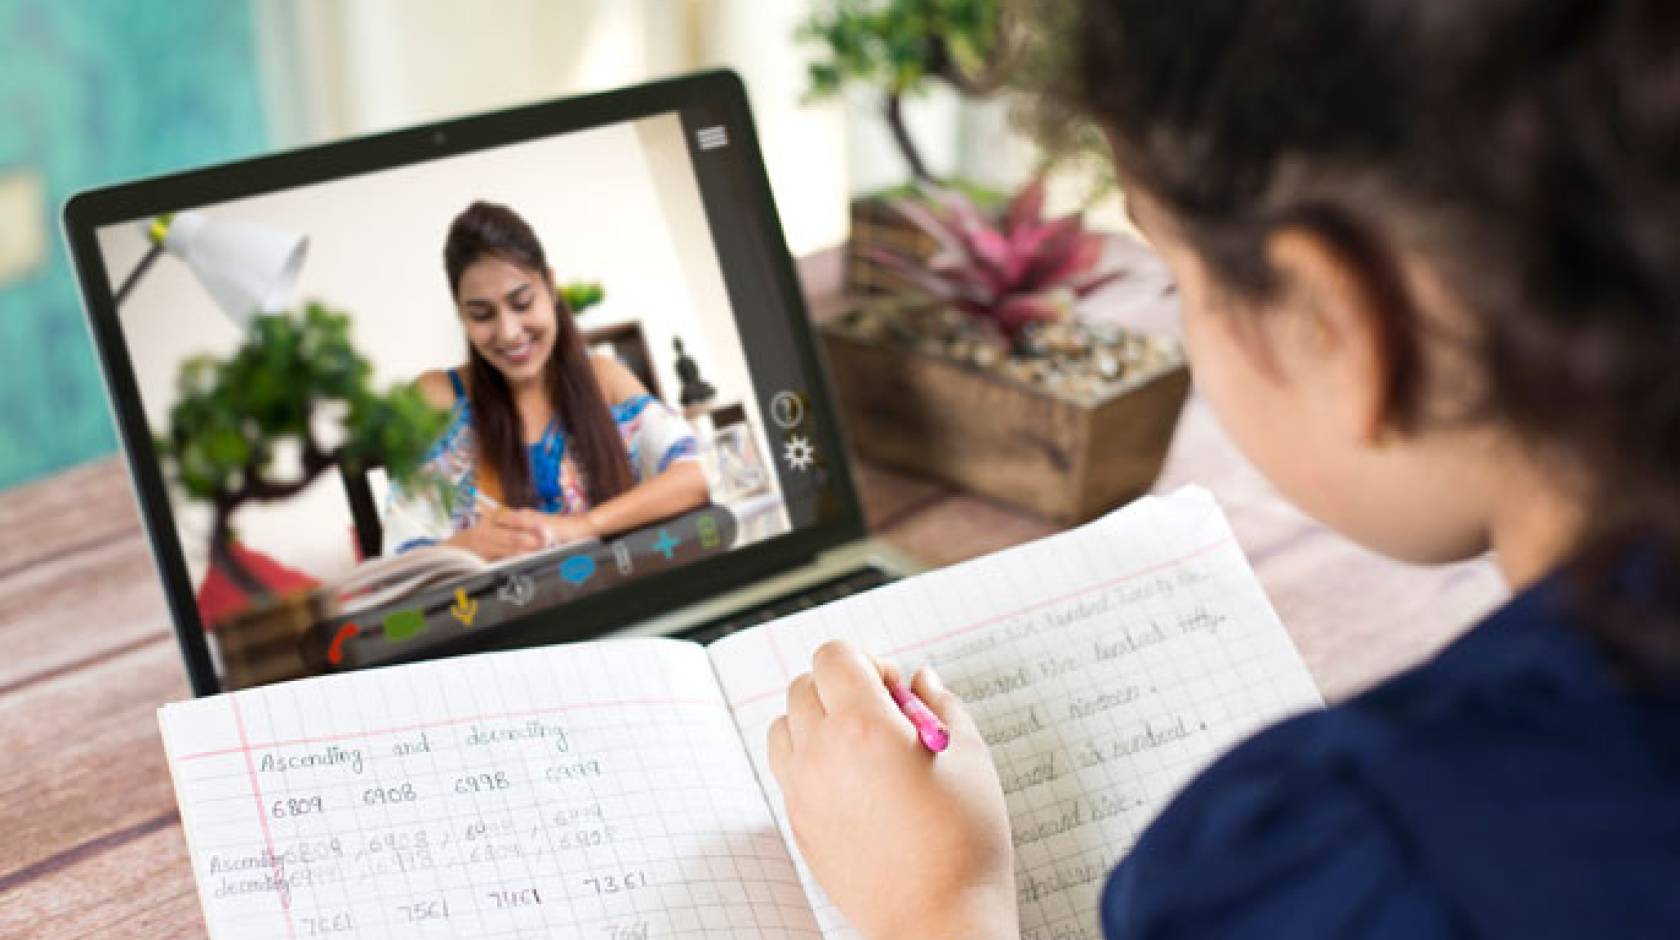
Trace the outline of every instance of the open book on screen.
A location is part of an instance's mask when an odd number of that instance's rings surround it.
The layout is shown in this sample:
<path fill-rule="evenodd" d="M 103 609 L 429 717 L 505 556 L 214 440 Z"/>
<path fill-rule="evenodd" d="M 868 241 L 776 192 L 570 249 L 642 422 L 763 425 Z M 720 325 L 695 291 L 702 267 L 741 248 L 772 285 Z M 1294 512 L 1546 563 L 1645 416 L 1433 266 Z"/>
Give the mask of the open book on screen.
<path fill-rule="evenodd" d="M 910 669 L 929 662 L 976 715 L 999 769 L 1011 816 L 1024 936 L 1097 937 L 1096 905 L 1103 877 L 1157 812 L 1195 772 L 1254 729 L 1321 700 L 1211 496 L 1190 488 L 1169 497 L 1148 497 L 1080 529 L 904 581 L 735 634 L 706 647 L 667 639 L 626 639 L 477 655 L 308 679 L 165 706 L 159 716 L 208 926 L 222 938 L 583 936 L 614 940 L 680 936 L 841 937 L 852 935 L 800 862 L 765 755 L 766 728 L 784 709 L 786 687 L 824 640 L 843 636 Z"/>

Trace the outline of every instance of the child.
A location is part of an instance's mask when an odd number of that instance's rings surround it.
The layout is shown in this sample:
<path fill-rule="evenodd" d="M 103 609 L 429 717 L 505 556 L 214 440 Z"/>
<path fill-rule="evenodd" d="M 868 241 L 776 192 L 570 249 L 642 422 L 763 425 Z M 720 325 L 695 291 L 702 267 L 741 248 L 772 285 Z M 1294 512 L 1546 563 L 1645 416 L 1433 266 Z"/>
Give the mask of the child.
<path fill-rule="evenodd" d="M 1443 563 L 1491 550 L 1516 597 L 1434 659 L 1357 698 L 1265 731 L 1220 759 L 1166 809 L 1106 883 L 1100 916 L 1107 937 L 1680 937 L 1680 48 L 1680 5 L 1655 0 L 1084 0 L 1073 103 L 1107 132 L 1136 222 L 1176 271 L 1197 385 L 1243 450 L 1291 500 L 1355 540 L 1409 563 Z M 866 937 L 981 938 L 1017 935 L 1009 834 L 997 778 L 964 708 L 924 670 L 914 686 L 953 727 L 953 746 L 931 761 L 903 731 L 873 660 L 835 643 L 788 690 L 788 715 L 770 730 L 771 757 L 802 852 L 830 898 Z"/>

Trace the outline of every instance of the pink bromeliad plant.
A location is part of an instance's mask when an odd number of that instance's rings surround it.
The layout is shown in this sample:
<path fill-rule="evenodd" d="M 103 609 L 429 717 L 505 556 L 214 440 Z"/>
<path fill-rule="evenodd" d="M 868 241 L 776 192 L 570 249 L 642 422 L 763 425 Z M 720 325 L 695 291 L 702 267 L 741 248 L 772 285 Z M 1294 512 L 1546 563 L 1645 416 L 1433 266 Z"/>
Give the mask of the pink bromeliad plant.
<path fill-rule="evenodd" d="M 987 213 L 961 192 L 933 189 L 925 201 L 904 197 L 893 202 L 894 208 L 937 243 L 938 249 L 930 259 L 879 249 L 870 251 L 868 256 L 905 277 L 929 297 L 965 313 L 996 330 L 1013 347 L 1019 348 L 1024 332 L 1033 324 L 1058 322 L 1069 318 L 1075 302 L 1125 274 L 1122 270 L 1100 268 L 1105 240 L 1103 235 L 1085 230 L 1081 214 L 1048 220 L 1044 217 L 1045 182 L 1039 177 L 1018 193 L 1001 213 Z"/>

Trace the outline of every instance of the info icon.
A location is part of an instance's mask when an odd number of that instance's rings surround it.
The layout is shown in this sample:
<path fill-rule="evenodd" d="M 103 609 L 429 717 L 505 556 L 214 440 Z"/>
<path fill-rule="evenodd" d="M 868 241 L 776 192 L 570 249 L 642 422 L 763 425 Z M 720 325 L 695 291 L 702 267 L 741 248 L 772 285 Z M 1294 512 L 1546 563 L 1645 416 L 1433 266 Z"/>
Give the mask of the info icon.
<path fill-rule="evenodd" d="M 804 405 L 800 396 L 792 391 L 784 390 L 773 396 L 770 405 L 770 415 L 773 422 L 779 427 L 785 430 L 791 430 L 799 425 L 804 415 Z"/>

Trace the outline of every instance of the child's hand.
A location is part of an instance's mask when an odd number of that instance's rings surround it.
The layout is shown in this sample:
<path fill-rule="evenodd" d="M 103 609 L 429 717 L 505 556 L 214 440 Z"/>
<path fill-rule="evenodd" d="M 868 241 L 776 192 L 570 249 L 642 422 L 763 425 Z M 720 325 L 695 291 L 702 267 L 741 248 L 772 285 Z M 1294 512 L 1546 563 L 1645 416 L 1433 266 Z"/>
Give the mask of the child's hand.
<path fill-rule="evenodd" d="M 788 813 L 799 848 L 822 888 L 855 928 L 872 940 L 1015 937 L 1018 927 L 1010 838 L 1002 791 L 985 743 L 960 701 L 926 668 L 916 675 L 912 688 L 946 724 L 951 734 L 950 746 L 938 755 L 928 753 L 886 689 L 885 681 L 902 681 L 895 666 L 880 666 L 852 645 L 833 641 L 816 650 L 812 672 L 795 678 L 788 691 L 788 714 L 770 726 L 768 740 L 770 765 L 783 790 Z"/>

